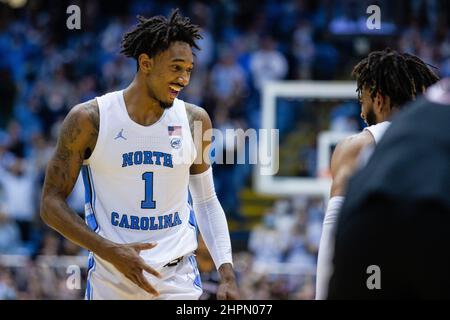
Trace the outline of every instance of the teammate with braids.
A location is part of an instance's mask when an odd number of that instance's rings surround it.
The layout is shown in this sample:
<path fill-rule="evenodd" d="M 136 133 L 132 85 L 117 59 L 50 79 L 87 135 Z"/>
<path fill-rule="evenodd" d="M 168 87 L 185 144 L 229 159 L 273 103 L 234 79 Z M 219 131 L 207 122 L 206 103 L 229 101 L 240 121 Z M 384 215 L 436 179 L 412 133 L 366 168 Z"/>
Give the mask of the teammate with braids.
<path fill-rule="evenodd" d="M 348 137 L 338 144 L 331 159 L 331 168 L 332 182 L 330 198 L 324 220 L 319 250 L 317 269 L 316 299 L 326 299 L 329 281 L 332 273 L 332 262 L 335 230 L 339 211 L 344 201 L 347 181 L 368 155 L 370 151 L 379 141 L 390 124 L 389 119 L 406 104 L 425 92 L 426 88 L 438 81 L 438 77 L 434 74 L 422 60 L 410 54 L 400 53 L 390 49 L 386 49 L 382 51 L 375 51 L 371 53 L 354 67 L 352 74 L 356 79 L 358 96 L 361 106 L 361 116 L 368 126 L 361 133 Z"/>
<path fill-rule="evenodd" d="M 218 299 L 239 299 L 232 263 L 231 244 L 225 215 L 214 190 L 212 170 L 208 159 L 211 137 L 207 136 L 196 144 L 193 139 L 194 123 L 200 124 L 204 134 L 211 131 L 211 121 L 207 113 L 201 108 L 177 99 L 178 93 L 188 85 L 194 64 L 192 49 L 198 48 L 196 41 L 201 38 L 197 27 L 175 9 L 168 19 L 162 16 L 147 19 L 140 16 L 138 25 L 123 37 L 121 53 L 137 60 L 137 72 L 134 79 L 126 89 L 109 93 L 73 107 L 63 122 L 55 152 L 48 165 L 41 203 L 41 216 L 46 223 L 71 241 L 90 251 L 88 278 L 86 293 L 86 299 L 198 299 L 202 293 L 201 282 L 194 254 L 197 247 L 197 225 L 221 276 L 217 294 Z M 67 205 L 66 198 L 70 194 L 81 169 L 86 190 L 85 223 Z M 193 209 L 188 200 L 189 190 L 193 201 Z"/>

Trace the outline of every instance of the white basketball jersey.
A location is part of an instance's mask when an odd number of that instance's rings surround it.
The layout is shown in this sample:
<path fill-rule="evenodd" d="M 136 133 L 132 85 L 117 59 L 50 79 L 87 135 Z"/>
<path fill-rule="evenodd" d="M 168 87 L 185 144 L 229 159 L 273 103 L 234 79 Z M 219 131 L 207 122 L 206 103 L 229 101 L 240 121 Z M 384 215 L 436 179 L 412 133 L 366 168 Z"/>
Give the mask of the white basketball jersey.
<path fill-rule="evenodd" d="M 85 212 L 88 225 L 103 237 L 117 243 L 141 243 L 158 242 L 157 246 L 150 250 L 142 251 L 141 255 L 149 265 L 160 265 L 194 251 L 197 247 L 197 229 L 192 208 L 188 202 L 189 169 L 196 156 L 196 152 L 190 130 L 184 102 L 175 98 L 172 108 L 166 109 L 158 122 L 148 126 L 143 126 L 131 120 L 127 111 L 122 91 L 116 91 L 97 98 L 100 117 L 100 125 L 97 143 L 90 158 L 84 162 L 82 171 L 86 192 Z"/>
<path fill-rule="evenodd" d="M 389 121 L 385 121 L 365 128 L 363 129 L 369 131 L 373 137 L 375 141 L 375 144 L 378 144 L 385 132 L 389 127 L 390 126 L 390 122 Z"/>
<path fill-rule="evenodd" d="M 385 121 L 365 128 L 363 129 L 371 133 L 375 143 L 365 146 L 361 151 L 358 157 L 358 164 L 357 168 L 360 169 L 366 166 L 368 162 L 374 151 L 375 147 L 380 141 L 386 131 L 389 127 L 391 123 L 390 121 Z"/>

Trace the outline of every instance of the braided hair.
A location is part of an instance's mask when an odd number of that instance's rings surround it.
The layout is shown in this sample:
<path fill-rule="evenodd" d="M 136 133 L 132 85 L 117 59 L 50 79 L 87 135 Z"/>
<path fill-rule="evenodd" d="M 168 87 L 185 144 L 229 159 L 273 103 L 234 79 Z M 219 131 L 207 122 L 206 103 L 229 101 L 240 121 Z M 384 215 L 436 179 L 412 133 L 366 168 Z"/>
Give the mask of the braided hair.
<path fill-rule="evenodd" d="M 422 60 L 413 55 L 405 53 L 400 53 L 394 50 L 388 48 L 382 51 L 376 51 L 372 52 L 355 66 L 352 72 L 357 81 L 357 91 L 359 97 L 364 88 L 369 90 L 372 100 L 376 97 L 377 92 L 384 96 L 388 96 L 391 101 L 391 107 L 401 108 L 406 103 L 415 99 L 419 95 L 423 93 L 431 85 L 440 80 L 428 67 Z"/>
<path fill-rule="evenodd" d="M 173 42 L 178 41 L 182 41 L 199 50 L 199 48 L 195 41 L 202 38 L 199 32 L 199 27 L 191 23 L 189 18 L 182 16 L 177 8 L 171 12 L 169 18 L 162 16 L 155 16 L 148 19 L 141 16 L 137 16 L 139 22 L 135 28 L 124 35 L 121 44 L 121 52 L 127 57 L 132 57 L 137 61 L 140 54 L 145 53 L 151 58 L 168 49 Z"/>

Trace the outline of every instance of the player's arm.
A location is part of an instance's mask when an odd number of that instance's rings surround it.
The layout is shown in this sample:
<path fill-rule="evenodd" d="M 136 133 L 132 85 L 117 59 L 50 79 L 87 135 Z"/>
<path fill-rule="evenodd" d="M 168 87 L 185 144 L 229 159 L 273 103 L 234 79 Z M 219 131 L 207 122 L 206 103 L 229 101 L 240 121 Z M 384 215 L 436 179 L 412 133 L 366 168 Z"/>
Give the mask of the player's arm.
<path fill-rule="evenodd" d="M 140 244 L 120 245 L 112 242 L 100 236 L 89 228 L 84 222 L 66 203 L 66 199 L 72 190 L 79 174 L 83 161 L 93 150 L 97 140 L 99 129 L 99 114 L 96 99 L 74 107 L 66 117 L 62 124 L 55 152 L 48 164 L 43 189 L 40 212 L 42 218 L 45 223 L 76 244 L 94 253 L 105 260 L 111 263 L 126 276 L 145 290 L 153 294 L 157 294 L 155 290 L 151 287 L 142 275 L 142 270 L 158 275 L 153 269 L 147 266 L 139 255 L 139 251 L 153 248 L 155 244 Z"/>
<path fill-rule="evenodd" d="M 74 107 L 69 113 L 62 124 L 55 152 L 48 164 L 43 189 L 41 204 L 41 217 L 48 225 L 59 232 L 67 238 L 78 245 L 93 252 L 104 252 L 113 244 L 90 230 L 81 218 L 70 209 L 65 200 L 71 192 L 79 174 L 84 158 L 84 153 L 88 150 L 92 150 L 96 142 L 98 131 L 98 127 L 93 124 L 93 120 L 89 117 L 96 117 L 92 113 L 92 107 L 88 104 L 82 104 Z"/>
<path fill-rule="evenodd" d="M 220 276 L 220 283 L 217 295 L 218 299 L 238 299 L 239 297 L 235 276 L 232 263 L 232 253 L 231 244 L 227 222 L 224 211 L 218 200 L 214 187 L 212 169 L 210 164 L 209 153 L 211 143 L 212 129 L 211 119 L 205 110 L 194 105 L 186 104 L 189 121 L 192 133 L 201 125 L 201 132 L 203 139 L 200 141 L 196 141 L 197 157 L 190 169 L 190 182 L 189 186 L 192 197 L 194 209 L 201 234 L 217 268 Z"/>
<path fill-rule="evenodd" d="M 357 170 L 359 155 L 362 149 L 373 141 L 369 132 L 363 131 L 363 132 L 349 137 L 340 142 L 336 147 L 333 153 L 331 163 L 332 184 L 331 189 L 331 195 L 324 218 L 319 248 L 317 266 L 316 295 L 316 299 L 321 300 L 327 298 L 329 281 L 332 271 L 332 261 L 334 249 L 334 240 L 335 232 L 339 211 L 344 201 L 344 197 L 347 183 L 352 174 Z"/>

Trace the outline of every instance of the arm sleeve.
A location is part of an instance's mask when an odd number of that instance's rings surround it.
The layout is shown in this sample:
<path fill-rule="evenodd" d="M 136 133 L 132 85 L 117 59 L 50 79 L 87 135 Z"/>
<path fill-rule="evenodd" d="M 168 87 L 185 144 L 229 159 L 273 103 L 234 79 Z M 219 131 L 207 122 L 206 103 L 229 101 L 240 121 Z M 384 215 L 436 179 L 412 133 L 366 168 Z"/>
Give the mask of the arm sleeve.
<path fill-rule="evenodd" d="M 224 211 L 219 202 L 215 190 L 213 180 L 212 167 L 200 174 L 192 175 L 190 177 L 189 187 L 193 202 L 193 206 L 199 229 L 201 234 L 214 262 L 217 269 L 224 263 L 232 263 L 232 253 L 231 244 L 227 222 Z"/>
<path fill-rule="evenodd" d="M 332 273 L 332 261 L 334 253 L 334 239 L 338 216 L 341 207 L 344 201 L 344 197 L 340 196 L 335 196 L 329 200 L 323 223 L 322 232 L 319 246 L 317 266 L 316 295 L 316 300 L 323 300 L 327 298 L 329 281 Z"/>

